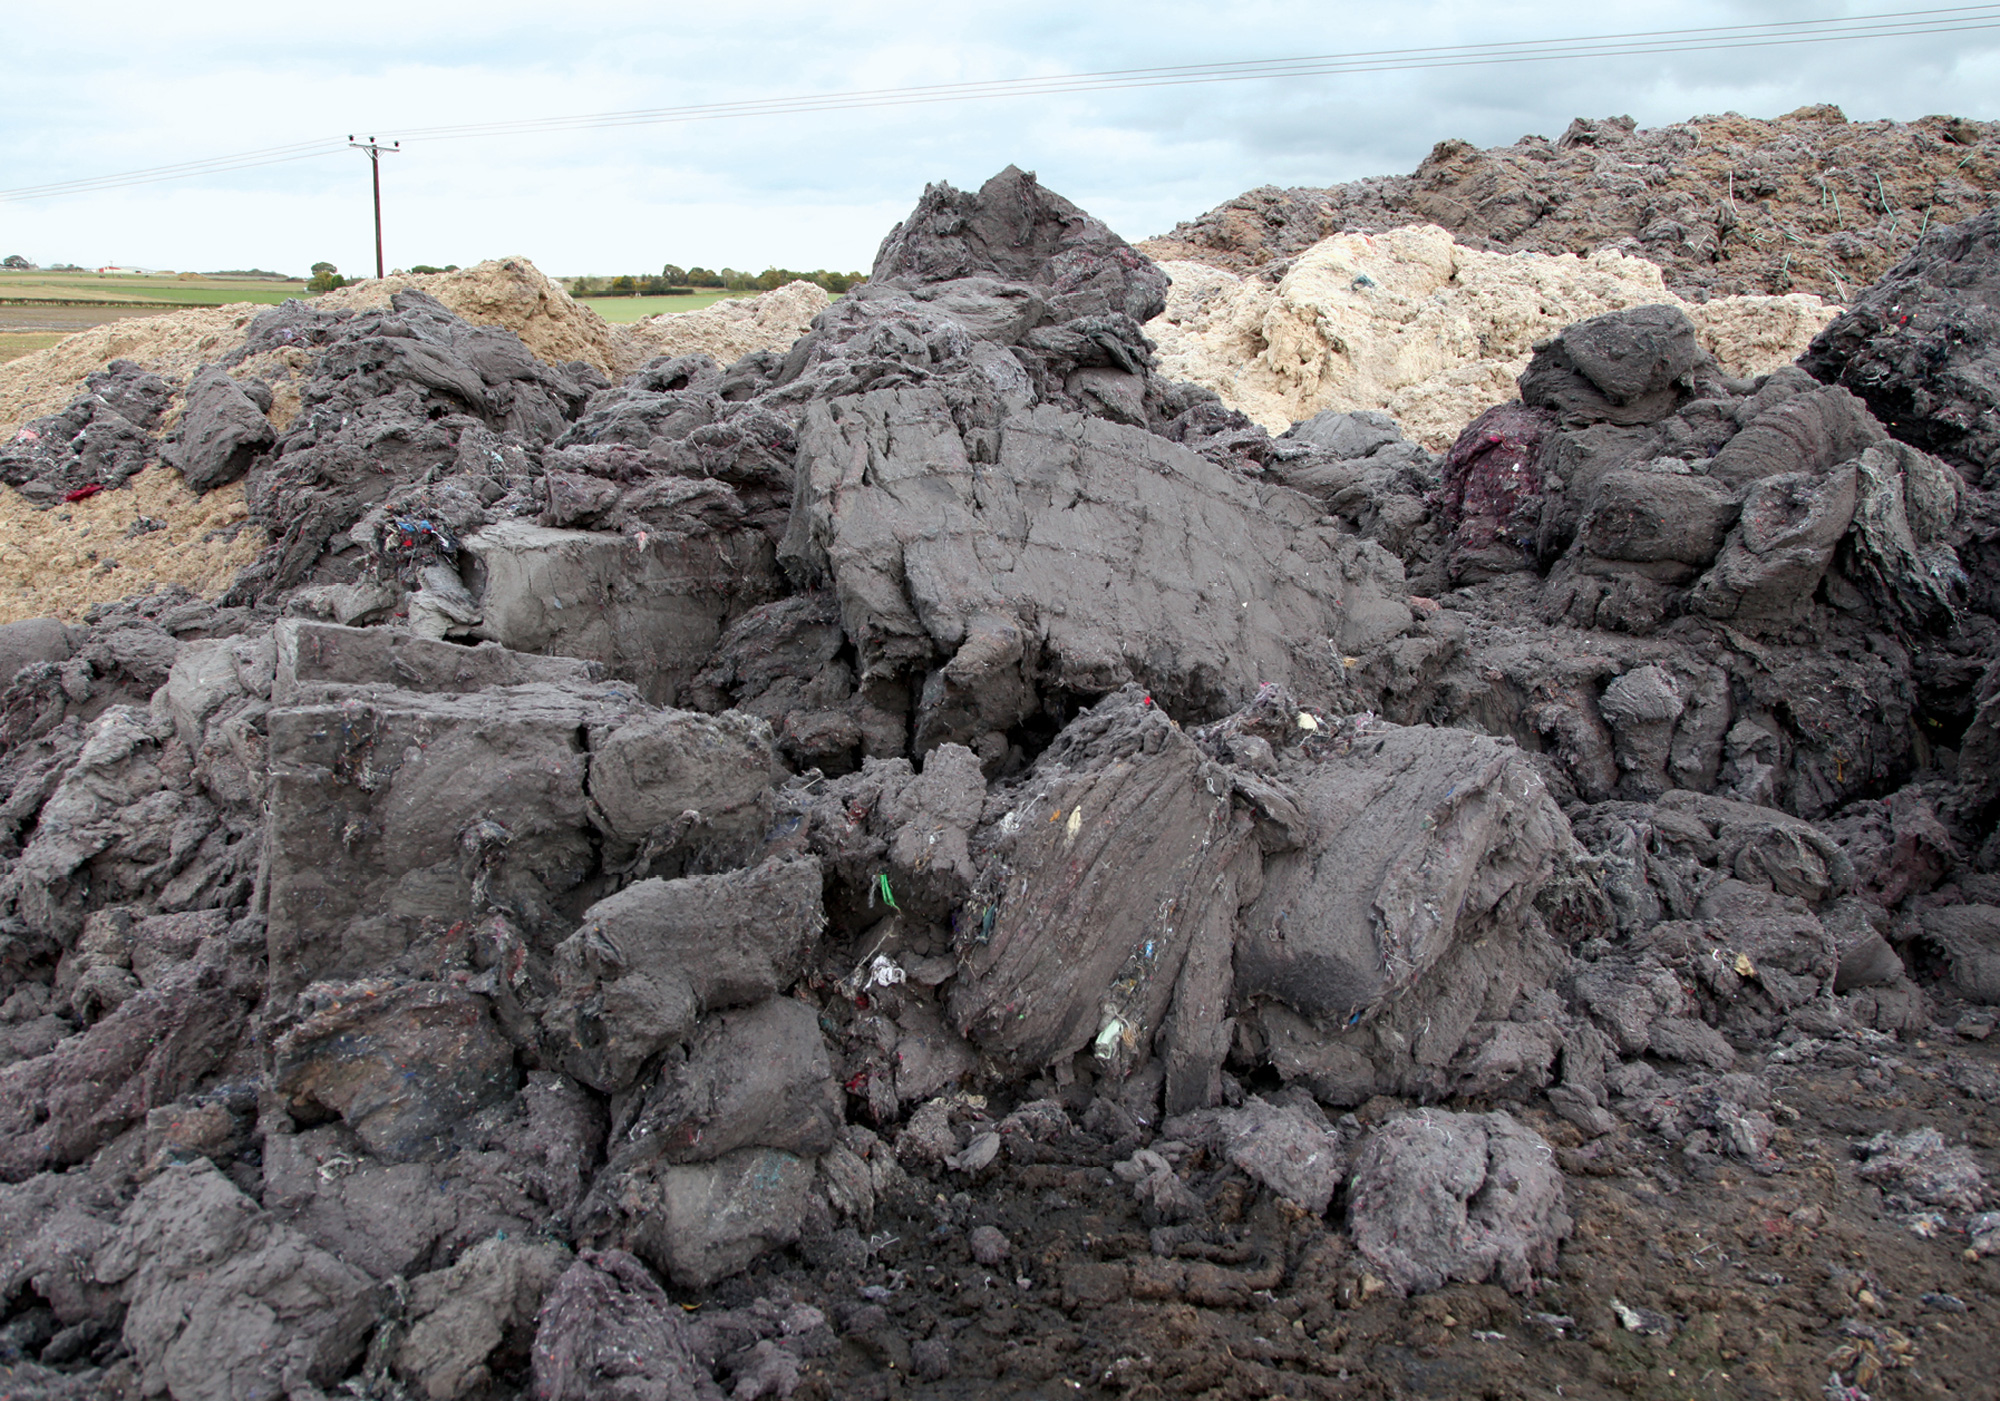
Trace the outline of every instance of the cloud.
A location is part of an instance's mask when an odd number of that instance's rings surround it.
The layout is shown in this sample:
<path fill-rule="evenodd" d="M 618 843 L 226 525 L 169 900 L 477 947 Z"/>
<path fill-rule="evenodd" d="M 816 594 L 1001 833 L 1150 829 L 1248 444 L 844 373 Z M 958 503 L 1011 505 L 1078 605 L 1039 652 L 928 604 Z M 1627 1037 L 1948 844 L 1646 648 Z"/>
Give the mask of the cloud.
<path fill-rule="evenodd" d="M 554 272 L 642 271 L 664 263 L 866 267 L 881 236 L 931 179 L 971 185 L 1012 161 L 1134 237 L 1156 233 L 1256 184 L 1319 184 L 1410 169 L 1439 140 L 1456 136 L 1484 146 L 1562 130 L 1573 116 L 1628 113 L 1647 126 L 1730 109 L 1767 117 L 1809 102 L 1835 101 L 1853 118 L 2000 115 L 2000 34 L 1159 88 L 450 141 L 413 139 L 383 166 L 388 257 L 401 265 L 523 253 Z M 79 43 L 74 22 L 47 10 L 10 18 L 10 83 L 0 97 L 12 185 L 75 178 L 320 137 L 577 113 L 1125 68 L 1819 17 L 1821 5 L 1722 1 L 1672 8 L 1615 2 L 1558 22 L 1544 6 L 1438 1 L 1390 7 L 1252 0 L 1220 10 L 1207 3 L 1018 6 L 877 0 L 840 7 L 774 2 L 753 11 L 616 2 L 553 18 L 544 4 L 365 4 L 274 30 L 266 5 L 210 4 L 200 13 L 118 1 L 93 7 L 93 31 L 120 35 L 118 44 Z M 44 260 L 301 269 L 323 257 L 356 271 L 373 263 L 366 162 L 347 151 L 311 161 L 49 201 L 0 204 L 0 245 Z"/>

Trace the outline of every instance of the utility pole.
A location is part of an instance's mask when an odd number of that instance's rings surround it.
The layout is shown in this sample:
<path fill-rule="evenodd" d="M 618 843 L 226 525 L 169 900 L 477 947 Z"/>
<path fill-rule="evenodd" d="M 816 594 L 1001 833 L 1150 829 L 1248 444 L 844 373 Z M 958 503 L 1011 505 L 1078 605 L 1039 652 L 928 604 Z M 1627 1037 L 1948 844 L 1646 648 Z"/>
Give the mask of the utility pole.
<path fill-rule="evenodd" d="M 377 274 L 378 281 L 384 277 L 379 159 L 382 154 L 395 153 L 400 150 L 400 140 L 383 147 L 372 134 L 365 142 L 357 141 L 351 133 L 349 139 L 350 147 L 364 151 L 370 158 L 373 184 L 375 243 Z"/>

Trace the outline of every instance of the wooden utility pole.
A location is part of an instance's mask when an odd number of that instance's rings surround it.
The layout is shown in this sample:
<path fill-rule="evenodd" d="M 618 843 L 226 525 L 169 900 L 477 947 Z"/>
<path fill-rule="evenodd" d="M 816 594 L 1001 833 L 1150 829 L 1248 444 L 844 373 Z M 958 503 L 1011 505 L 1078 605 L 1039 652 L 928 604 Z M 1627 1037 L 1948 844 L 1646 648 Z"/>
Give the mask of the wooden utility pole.
<path fill-rule="evenodd" d="M 400 140 L 383 147 L 372 135 L 365 142 L 357 141 L 351 133 L 349 139 L 351 147 L 366 152 L 371 162 L 373 188 L 375 244 L 377 275 L 378 281 L 384 277 L 379 158 L 382 154 L 399 152 Z"/>

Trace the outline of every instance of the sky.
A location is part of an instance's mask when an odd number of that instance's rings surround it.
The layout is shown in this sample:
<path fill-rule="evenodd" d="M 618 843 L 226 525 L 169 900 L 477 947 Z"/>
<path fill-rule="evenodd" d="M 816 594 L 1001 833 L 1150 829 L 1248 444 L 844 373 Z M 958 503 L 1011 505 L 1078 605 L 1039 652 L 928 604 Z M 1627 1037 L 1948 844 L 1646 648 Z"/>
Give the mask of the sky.
<path fill-rule="evenodd" d="M 410 138 L 382 164 L 386 259 L 391 268 L 522 254 L 555 275 L 657 272 L 662 265 L 860 269 L 931 180 L 972 187 L 1011 162 L 1136 240 L 1258 185 L 1322 185 L 1409 170 L 1441 139 L 1503 145 L 1529 133 L 1557 137 L 1573 117 L 1627 114 L 1649 127 L 1725 110 L 1769 118 L 1808 103 L 1835 102 L 1854 120 L 1949 115 L 2000 119 L 2000 28 L 1943 36 L 1022 97 L 473 139 Z M 357 134 L 390 137 L 422 128 L 831 92 L 1453 44 L 1545 39 L 1914 10 L 1941 0 L 1696 0 L 1671 5 L 1608 0 L 1577 12 L 1503 0 L 1358 5 L 1304 0 L 911 3 L 907 0 L 693 5 L 360 0 L 332 11 L 206 0 L 175 6 L 99 0 L 87 12 L 14 5 L 4 24 L 8 78 L 0 88 L 0 190 Z M 368 160 L 344 148 L 306 160 L 57 198 L 0 201 L 0 257 L 195 270 L 259 267 L 297 273 L 324 259 L 353 274 L 373 270 Z"/>

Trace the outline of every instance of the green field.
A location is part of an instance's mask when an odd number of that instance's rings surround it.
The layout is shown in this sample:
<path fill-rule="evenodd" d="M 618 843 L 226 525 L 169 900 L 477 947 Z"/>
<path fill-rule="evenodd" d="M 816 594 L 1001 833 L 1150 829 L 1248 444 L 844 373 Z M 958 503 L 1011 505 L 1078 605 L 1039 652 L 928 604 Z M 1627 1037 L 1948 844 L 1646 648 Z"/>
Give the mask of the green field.
<path fill-rule="evenodd" d="M 305 294 L 303 281 L 209 278 L 182 280 L 174 276 L 56 272 L 37 270 L 0 272 L 0 307 L 20 303 L 119 303 L 176 308 L 250 302 L 273 305 Z"/>
<path fill-rule="evenodd" d="M 304 295 L 304 282 L 263 279 L 208 278 L 184 280 L 169 276 L 28 271 L 0 271 L 0 364 L 54 344 L 66 336 L 115 320 L 154 315 L 195 307 L 209 307 L 248 302 L 271 305 Z"/>
<path fill-rule="evenodd" d="M 754 296 L 758 293 L 717 291 L 678 296 L 590 297 L 581 300 L 581 304 L 597 312 L 605 321 L 617 324 L 628 324 L 653 315 L 697 310 L 727 299 Z"/>
<path fill-rule="evenodd" d="M 53 346 L 65 337 L 66 332 L 14 332 L 0 331 L 0 365 L 30 353 Z"/>

